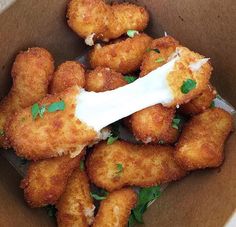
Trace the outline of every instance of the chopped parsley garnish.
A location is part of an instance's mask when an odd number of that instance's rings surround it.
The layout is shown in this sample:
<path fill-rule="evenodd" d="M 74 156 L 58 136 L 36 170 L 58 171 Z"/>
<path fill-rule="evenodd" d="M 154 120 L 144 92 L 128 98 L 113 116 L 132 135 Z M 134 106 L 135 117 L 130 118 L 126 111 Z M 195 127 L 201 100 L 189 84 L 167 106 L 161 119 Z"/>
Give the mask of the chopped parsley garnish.
<path fill-rule="evenodd" d="M 129 30 L 128 29 L 127 34 L 130 38 L 132 38 L 136 35 L 140 33 L 139 32 L 135 30 Z"/>
<path fill-rule="evenodd" d="M 186 79 L 188 80 L 184 81 L 181 87 L 181 91 L 183 94 L 187 94 L 188 93 L 195 88 L 196 88 L 196 84 L 197 84 L 195 80 L 190 79 Z"/>
<path fill-rule="evenodd" d="M 179 125 L 181 120 L 177 118 L 174 118 L 172 122 L 172 127 L 178 130 L 179 129 Z"/>
<path fill-rule="evenodd" d="M 5 134 L 3 130 L 0 130 L 0 135 L 2 138 Z"/>
<path fill-rule="evenodd" d="M 138 201 L 136 206 L 133 210 L 132 208 L 131 214 L 129 220 L 129 227 L 131 227 L 134 223 L 135 221 L 142 224 L 143 222 L 143 215 L 147 208 L 149 203 L 156 199 L 160 197 L 161 193 L 160 188 L 159 186 L 155 186 L 153 187 L 145 188 L 141 188 L 139 191 L 138 197 Z"/>
<path fill-rule="evenodd" d="M 119 164 L 116 164 L 117 172 L 117 174 L 120 174 L 123 170 L 123 165 L 121 163 L 117 163 Z"/>
<path fill-rule="evenodd" d="M 130 83 L 134 82 L 137 78 L 138 77 L 132 76 L 124 76 L 125 81 L 129 84 Z"/>
<path fill-rule="evenodd" d="M 52 103 L 52 104 L 48 106 L 47 110 L 49 111 L 47 112 L 53 112 L 61 110 L 61 111 L 65 110 L 65 103 L 62 99 L 62 101 Z"/>
<path fill-rule="evenodd" d="M 183 125 L 186 121 L 186 120 L 182 115 L 176 114 L 173 120 L 172 121 L 172 127 L 178 130 L 181 130 L 182 129 Z"/>
<path fill-rule="evenodd" d="M 50 112 L 54 112 L 60 110 L 64 110 L 65 108 L 65 102 L 62 100 L 63 101 L 55 102 L 51 104 L 47 107 L 45 105 L 39 106 L 39 104 L 37 103 L 34 104 L 31 109 L 31 113 L 34 120 L 38 117 L 36 116 L 40 116 L 40 118 L 43 118 L 43 116 L 46 111 Z"/>
<path fill-rule="evenodd" d="M 164 142 L 166 141 L 160 140 L 159 139 L 158 144 L 162 145 L 166 143 Z"/>
<path fill-rule="evenodd" d="M 155 60 L 155 62 L 160 63 L 164 62 L 166 60 L 164 58 L 160 57 L 159 58 Z"/>
<path fill-rule="evenodd" d="M 109 193 L 103 189 L 98 189 L 97 192 L 90 192 L 90 195 L 96 200 L 100 201 L 106 199 L 106 198 Z"/>
<path fill-rule="evenodd" d="M 119 137 L 117 136 L 113 137 L 115 136 L 110 136 L 107 141 L 107 144 L 110 145 L 114 143 Z"/>
<path fill-rule="evenodd" d="M 84 171 L 85 167 L 84 160 L 80 160 L 80 170 L 83 171 Z"/>
<path fill-rule="evenodd" d="M 45 207 L 47 211 L 48 216 L 51 217 L 55 217 L 56 215 L 57 210 L 55 206 L 53 205 L 49 205 Z"/>
<path fill-rule="evenodd" d="M 157 53 L 160 53 L 160 50 L 156 48 L 147 48 L 146 52 L 150 52 L 153 51 Z"/>
<path fill-rule="evenodd" d="M 211 108 L 215 108 L 215 103 L 216 102 L 212 101 L 210 107 Z"/>

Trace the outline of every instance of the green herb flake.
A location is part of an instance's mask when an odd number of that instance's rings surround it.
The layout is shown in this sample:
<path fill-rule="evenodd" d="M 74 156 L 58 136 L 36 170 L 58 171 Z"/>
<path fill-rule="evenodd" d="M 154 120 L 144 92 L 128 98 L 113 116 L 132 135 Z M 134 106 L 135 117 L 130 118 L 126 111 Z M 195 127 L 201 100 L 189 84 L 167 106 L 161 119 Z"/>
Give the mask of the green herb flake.
<path fill-rule="evenodd" d="M 159 139 L 158 144 L 161 145 L 165 144 L 165 141 L 161 140 L 160 141 Z"/>
<path fill-rule="evenodd" d="M 210 108 L 215 108 L 215 102 L 213 100 L 210 105 Z"/>
<path fill-rule="evenodd" d="M 109 193 L 108 192 L 104 190 L 100 190 L 99 195 L 98 193 L 90 192 L 90 195 L 96 200 L 100 201 L 106 199 L 106 198 Z"/>
<path fill-rule="evenodd" d="M 80 170 L 83 171 L 84 171 L 85 167 L 84 160 L 80 160 Z"/>
<path fill-rule="evenodd" d="M 155 60 L 155 62 L 160 63 L 164 62 L 166 60 L 164 58 L 160 57 L 159 58 Z"/>
<path fill-rule="evenodd" d="M 55 102 L 49 105 L 47 109 L 48 112 L 52 112 L 61 111 L 65 110 L 65 102 L 62 100 L 58 102 Z"/>
<path fill-rule="evenodd" d="M 31 113 L 34 120 L 35 120 L 39 113 L 40 109 L 39 105 L 40 104 L 37 103 L 33 104 L 33 105 L 31 109 Z"/>
<path fill-rule="evenodd" d="M 49 205 L 45 207 L 48 215 L 50 217 L 55 217 L 57 212 L 57 210 L 55 206 L 53 205 Z"/>
<path fill-rule="evenodd" d="M 128 30 L 127 33 L 127 35 L 131 38 L 135 37 L 134 36 L 139 34 L 139 32 L 135 30 Z"/>
<path fill-rule="evenodd" d="M 123 165 L 121 163 L 117 163 L 119 164 L 116 164 L 117 170 L 117 174 L 120 174 L 123 170 Z"/>
<path fill-rule="evenodd" d="M 113 144 L 116 140 L 118 140 L 119 137 L 117 136 L 110 136 L 107 141 L 108 146 L 109 145 Z"/>
<path fill-rule="evenodd" d="M 179 129 L 179 125 L 181 121 L 181 119 L 175 118 L 174 118 L 172 122 L 172 127 L 178 130 Z"/>
<path fill-rule="evenodd" d="M 43 116 L 46 110 L 46 106 L 44 104 L 43 106 L 39 108 L 39 113 L 38 113 L 41 119 L 42 117 L 43 119 Z"/>
<path fill-rule="evenodd" d="M 184 81 L 181 87 L 181 91 L 183 94 L 187 94 L 188 93 L 195 88 L 196 88 L 196 84 L 197 84 L 195 80 L 190 79 L 186 79 L 188 80 Z"/>
<path fill-rule="evenodd" d="M 146 52 L 150 52 L 153 51 L 157 53 L 160 53 L 160 50 L 156 48 L 148 48 L 147 47 Z"/>
<path fill-rule="evenodd" d="M 145 188 L 141 188 L 139 191 L 138 197 L 138 201 L 136 207 L 133 209 L 132 210 L 131 215 L 129 219 L 129 227 L 130 227 L 134 224 L 134 220 L 135 221 L 142 224 L 143 222 L 143 215 L 147 208 L 149 203 L 156 199 L 160 197 L 161 193 L 160 188 L 159 186 L 153 186 L 155 187 Z"/>
<path fill-rule="evenodd" d="M 0 136 L 3 137 L 5 135 L 4 130 L 0 130 Z"/>
<path fill-rule="evenodd" d="M 132 76 L 124 76 L 124 79 L 128 84 L 134 82 L 137 78 L 138 77 Z"/>

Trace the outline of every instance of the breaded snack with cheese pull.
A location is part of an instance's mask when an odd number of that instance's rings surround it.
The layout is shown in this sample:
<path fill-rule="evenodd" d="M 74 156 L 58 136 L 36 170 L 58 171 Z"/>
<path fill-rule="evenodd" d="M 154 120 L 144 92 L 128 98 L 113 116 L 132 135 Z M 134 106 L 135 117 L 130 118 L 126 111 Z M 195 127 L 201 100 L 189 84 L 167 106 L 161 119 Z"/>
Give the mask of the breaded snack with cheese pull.
<path fill-rule="evenodd" d="M 104 142 L 102 142 L 95 146 L 86 162 L 88 175 L 92 183 L 109 191 L 113 191 L 121 188 L 125 186 L 133 186 L 148 187 L 180 179 L 186 174 L 176 163 L 173 156 L 174 148 L 169 146 L 151 145 L 138 145 L 129 143 L 122 141 L 117 141 L 110 145 Z"/>
<path fill-rule="evenodd" d="M 99 209 L 92 226 L 95 227 L 123 227 L 127 225 L 129 217 L 131 213 L 131 209 L 134 208 L 134 207 L 137 202 L 137 195 L 134 191 L 134 190 L 128 188 L 124 188 L 119 190 L 109 193 L 106 199 L 101 202 Z"/>
<path fill-rule="evenodd" d="M 90 64 L 93 69 L 99 66 L 102 67 L 107 67 L 124 74 L 138 70 L 141 64 L 144 54 L 151 43 L 152 38 L 147 35 L 143 33 L 134 36 L 133 38 L 128 38 L 122 41 L 104 46 L 97 44 L 91 52 L 90 51 L 89 58 Z"/>
<path fill-rule="evenodd" d="M 78 167 L 72 174 L 69 179 L 65 190 L 61 197 L 56 206 L 58 210 L 57 215 L 57 222 L 59 227 L 76 226 L 83 226 L 83 227 L 91 225 L 94 219 L 94 213 L 95 207 L 92 200 L 90 193 L 90 188 L 88 178 L 85 172 Z"/>
<path fill-rule="evenodd" d="M 65 105 L 65 109 L 52 112 L 45 111 L 45 112 L 42 118 L 38 117 L 34 120 L 31 112 L 33 107 L 29 107 L 20 111 L 13 116 L 6 126 L 6 134 L 18 156 L 28 159 L 37 160 L 42 159 L 80 152 L 83 148 L 85 146 L 93 142 L 98 138 L 98 133 L 75 117 L 76 100 L 76 96 L 79 92 L 79 87 L 75 86 L 68 89 L 61 93 L 51 96 L 49 95 L 39 102 L 40 107 L 49 105 L 58 102 L 63 101 Z"/>
<path fill-rule="evenodd" d="M 124 78 L 122 74 L 115 71 L 109 68 L 99 67 L 98 67 L 93 70 L 88 72 L 86 75 L 86 84 L 85 89 L 89 91 L 101 92 L 103 91 L 112 90 L 122 86 L 126 85 L 127 83 Z"/>
<path fill-rule="evenodd" d="M 68 5 L 67 16 L 68 24 L 73 31 L 83 38 L 88 38 L 101 40 L 106 41 L 117 38 L 131 29 L 134 30 L 143 31 L 146 27 L 149 20 L 149 16 L 146 10 L 142 7 L 127 3 L 110 5 L 106 4 L 104 0 L 71 0 Z"/>
<path fill-rule="evenodd" d="M 25 178 L 21 181 L 21 186 L 24 190 L 24 194 L 26 202 L 32 207 L 41 207 L 50 204 L 55 204 L 65 190 L 67 183 L 69 177 L 75 168 L 79 166 L 80 161 L 84 154 L 84 152 L 80 152 L 82 153 L 74 158 L 72 158 L 68 155 L 60 157 L 47 159 L 41 161 L 31 162 L 29 165 Z"/>
<path fill-rule="evenodd" d="M 190 170 L 201 169 L 211 167 L 217 167 L 222 164 L 224 156 L 224 144 L 226 139 L 233 128 L 233 119 L 231 115 L 223 109 L 217 108 L 209 109 L 202 113 L 193 117 L 185 126 L 178 142 L 174 155 L 175 159 L 183 169 Z"/>
<path fill-rule="evenodd" d="M 191 100 L 187 103 L 180 106 L 180 112 L 186 115 L 195 115 L 200 113 L 207 109 L 211 106 L 213 100 L 216 96 L 217 93 L 214 87 L 210 84 L 208 84 L 206 88 L 200 95 L 195 98 Z"/>
<path fill-rule="evenodd" d="M 4 134 L 4 129 L 5 122 L 9 119 L 7 118 L 16 111 L 29 106 L 41 99 L 47 94 L 48 90 L 48 86 L 53 74 L 54 68 L 54 61 L 51 54 L 47 50 L 37 47 L 35 47 L 19 53 L 16 58 L 13 65 L 11 74 L 13 79 L 13 84 L 11 89 L 7 96 L 1 100 L 0 105 L 0 131 Z M 4 146 L 8 147 L 9 145 L 4 136 L 0 136 L 0 146 Z"/>
<path fill-rule="evenodd" d="M 55 72 L 53 76 L 53 78 L 50 84 L 50 93 L 54 94 L 57 93 L 64 91 L 67 88 L 77 85 L 81 87 L 84 87 L 85 85 L 85 71 L 83 67 L 79 62 L 73 61 L 67 61 L 63 63 L 62 63 Z"/>

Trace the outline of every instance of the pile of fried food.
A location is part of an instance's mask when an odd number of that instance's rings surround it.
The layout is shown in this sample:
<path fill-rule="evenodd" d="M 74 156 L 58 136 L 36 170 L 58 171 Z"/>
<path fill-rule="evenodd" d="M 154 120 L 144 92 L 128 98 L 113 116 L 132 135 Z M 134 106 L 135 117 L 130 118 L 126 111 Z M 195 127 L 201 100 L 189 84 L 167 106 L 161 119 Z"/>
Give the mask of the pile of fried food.
<path fill-rule="evenodd" d="M 142 222 L 142 213 L 146 210 L 148 203 L 159 196 L 160 190 L 159 185 L 181 179 L 190 171 L 212 167 L 217 167 L 222 164 L 224 156 L 224 144 L 227 137 L 233 129 L 232 115 L 222 109 L 214 107 L 213 99 L 217 96 L 213 86 L 208 81 L 202 89 L 197 91 L 195 97 L 186 103 L 176 107 L 166 107 L 160 104 L 152 106 L 137 112 L 119 122 L 129 130 L 136 139 L 138 143 L 132 143 L 119 139 L 119 134 L 114 129 L 107 141 L 103 141 L 84 149 L 81 153 L 73 158 L 69 155 L 64 155 L 57 151 L 50 155 L 35 156 L 30 154 L 35 142 L 40 138 L 46 141 L 51 139 L 40 134 L 27 144 L 27 155 L 17 153 L 20 157 L 30 159 L 30 163 L 25 177 L 21 183 L 27 203 L 32 207 L 41 207 L 49 205 L 56 205 L 57 211 L 56 215 L 58 226 L 95 226 L 108 227 L 132 225 L 134 221 Z M 88 91 L 101 92 L 115 89 L 132 82 L 139 77 L 143 77 L 155 69 L 165 64 L 171 55 L 181 44 L 169 35 L 156 39 L 142 32 L 148 24 L 149 16 L 145 8 L 127 3 L 108 5 L 102 0 L 71 0 L 68 6 L 67 15 L 69 26 L 81 37 L 85 38 L 86 43 L 91 45 L 95 42 L 104 41 L 94 46 L 89 53 L 90 70 L 77 61 L 67 61 L 63 63 L 55 70 L 53 57 L 46 49 L 36 47 L 29 49 L 18 54 L 12 68 L 13 85 L 8 95 L 0 101 L 0 145 L 5 148 L 13 148 L 17 151 L 15 147 L 13 122 L 19 112 L 27 108 L 32 110 L 32 119 L 39 122 L 45 111 L 45 107 L 40 108 L 38 112 L 34 112 L 43 98 L 56 97 L 67 89 L 76 85 L 84 88 Z M 65 110 L 60 101 L 56 100 L 48 108 L 48 112 L 56 112 Z M 72 129 L 71 133 L 66 131 L 59 135 L 59 143 L 63 143 L 68 136 L 79 137 Z M 19 132 L 27 140 L 33 129 L 26 126 Z M 51 122 L 55 130 L 49 133 L 57 133 L 57 129 L 63 127 L 59 121 Z M 95 206 L 93 199 L 102 200 L 94 217 Z M 184 90 L 193 89 L 192 81 L 188 81 Z M 92 184 L 97 187 L 97 193 L 90 192 Z M 23 117 L 16 122 L 23 124 L 27 119 Z M 106 44 L 103 43 L 114 39 L 116 40 Z M 139 187 L 139 193 L 135 187 Z"/>

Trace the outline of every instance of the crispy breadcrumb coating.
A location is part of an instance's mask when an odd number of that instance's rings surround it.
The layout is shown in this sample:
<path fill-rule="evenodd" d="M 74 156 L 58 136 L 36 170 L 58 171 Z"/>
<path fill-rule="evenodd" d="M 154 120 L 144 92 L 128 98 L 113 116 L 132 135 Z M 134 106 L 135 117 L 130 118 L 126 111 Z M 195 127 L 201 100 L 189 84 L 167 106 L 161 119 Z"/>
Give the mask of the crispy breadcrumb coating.
<path fill-rule="evenodd" d="M 128 188 L 125 188 L 109 193 L 106 199 L 101 202 L 99 209 L 94 221 L 93 226 L 94 227 L 124 227 L 127 225 L 129 217 L 131 213 L 131 209 L 134 208 L 134 207 L 137 202 L 137 195 L 134 191 L 134 190 Z"/>
<path fill-rule="evenodd" d="M 95 146 L 88 159 L 87 160 L 87 170 L 91 181 L 96 185 L 109 191 L 119 189 L 127 185 L 131 185 L 143 187 L 148 187 L 168 182 L 179 179 L 185 175 L 185 172 L 176 163 L 173 156 L 174 148 L 169 146 L 151 145 L 137 145 L 121 141 L 117 141 L 110 145 L 105 142 L 101 142 Z M 117 167 L 118 164 L 122 166 L 122 172 Z"/>
<path fill-rule="evenodd" d="M 67 61 L 63 63 L 62 63 L 55 72 L 53 76 L 53 78 L 50 85 L 50 93 L 52 93 L 52 94 L 61 92 L 70 87 L 77 85 L 81 87 L 84 87 L 85 85 L 85 71 L 83 67 L 79 62 L 73 61 Z"/>
<path fill-rule="evenodd" d="M 13 84 L 11 89 L 7 96 L 1 100 L 0 105 L 0 130 L 3 131 L 4 126 L 9 117 L 16 111 L 29 106 L 41 99 L 47 94 L 48 90 L 48 86 L 53 74 L 54 68 L 54 61 L 52 55 L 45 49 L 37 47 L 33 47 L 35 48 L 30 48 L 26 51 L 20 52 L 17 56 L 14 62 L 11 73 L 13 81 Z M 4 136 L 0 136 L 0 146 L 10 147 L 10 145 Z"/>
<path fill-rule="evenodd" d="M 79 121 L 79 119 L 75 117 L 76 96 L 79 92 L 79 87 L 75 86 L 68 89 L 61 93 L 52 96 L 48 96 L 39 102 L 39 107 L 43 105 L 48 106 L 49 104 L 63 100 L 65 104 L 65 110 L 53 112 L 45 112 L 42 118 L 38 117 L 34 120 L 31 113 L 31 106 L 14 114 L 6 126 L 5 131 L 7 136 L 18 156 L 28 159 L 36 160 L 59 156 L 78 151 L 81 151 L 84 146 L 93 142 L 98 136 L 97 132 L 83 123 Z"/>
<path fill-rule="evenodd" d="M 121 73 L 118 73 L 113 70 L 109 68 L 98 67 L 93 70 L 88 72 L 86 75 L 86 84 L 85 89 L 89 91 L 99 92 L 111 90 L 115 89 L 122 86 L 126 85 L 127 83 Z"/>
<path fill-rule="evenodd" d="M 107 41 L 120 37 L 123 34 L 127 32 L 127 30 L 134 30 L 143 31 L 146 27 L 148 23 L 149 19 L 149 15 L 145 8 L 131 4 L 127 3 L 117 4 L 110 5 L 106 4 L 104 0 L 71 0 L 68 5 L 67 16 L 68 24 L 73 31 L 83 38 L 88 38 L 86 37 L 92 36 L 91 38 Z"/>
<path fill-rule="evenodd" d="M 185 126 L 178 142 L 174 156 L 176 160 L 180 165 L 183 168 L 187 170 L 192 170 L 205 168 L 210 167 L 216 167 L 222 164 L 224 156 L 223 150 L 225 141 L 233 127 L 233 119 L 231 115 L 227 112 L 222 109 L 218 108 L 209 109 L 202 113 L 193 117 Z"/>
<path fill-rule="evenodd" d="M 123 74 L 135 71 L 140 67 L 144 54 L 149 46 L 152 40 L 152 38 L 147 35 L 143 33 L 135 36 L 134 38 L 128 38 L 122 41 L 112 44 L 107 45 L 102 47 L 100 44 L 96 45 L 89 55 L 90 64 L 93 69 L 99 66 L 103 67 L 107 67 L 112 69 Z"/>
<path fill-rule="evenodd" d="M 62 195 L 56 206 L 58 210 L 57 215 L 57 222 L 59 227 L 78 226 L 84 227 L 91 225 L 94 219 L 94 211 L 95 207 L 90 194 L 90 190 L 88 178 L 85 172 L 78 167 L 72 174 L 69 179 L 64 193 Z"/>
<path fill-rule="evenodd" d="M 55 158 L 47 159 L 41 161 L 31 162 L 29 165 L 25 178 L 21 181 L 21 186 L 24 190 L 24 194 L 26 202 L 32 207 L 41 207 L 50 204 L 55 204 L 61 195 L 64 191 L 66 187 L 68 179 L 74 169 L 79 166 L 80 161 L 84 154 L 83 152 L 75 158 L 70 158 L 70 156 L 64 156 Z"/>

